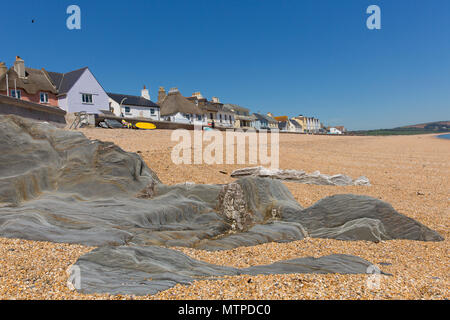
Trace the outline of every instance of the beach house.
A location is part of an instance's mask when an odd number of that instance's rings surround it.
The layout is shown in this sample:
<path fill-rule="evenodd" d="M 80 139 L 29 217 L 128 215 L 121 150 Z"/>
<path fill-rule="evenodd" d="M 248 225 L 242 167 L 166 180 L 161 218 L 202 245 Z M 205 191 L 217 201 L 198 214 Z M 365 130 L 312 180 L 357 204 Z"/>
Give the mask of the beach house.
<path fill-rule="evenodd" d="M 319 133 L 321 128 L 321 124 L 319 120 L 319 119 L 312 117 L 307 117 L 307 129 L 309 133 Z"/>
<path fill-rule="evenodd" d="M 224 107 L 227 112 L 234 114 L 234 127 L 237 128 L 251 128 L 254 120 L 250 115 L 249 113 L 249 109 L 240 106 L 235 104 L 224 104 Z"/>
<path fill-rule="evenodd" d="M 193 102 L 201 109 L 205 112 L 207 119 L 209 125 L 216 127 L 222 127 L 229 128 L 233 127 L 235 119 L 234 113 L 228 109 L 224 108 L 224 104 L 220 102 L 219 98 L 213 96 L 210 101 L 203 97 L 203 95 L 199 92 L 194 92 L 191 97 L 187 97 L 187 99 Z"/>
<path fill-rule="evenodd" d="M 56 88 L 58 93 L 57 96 L 58 106 L 68 113 L 71 113 L 84 111 L 90 114 L 98 114 L 103 112 L 101 110 L 109 110 L 109 97 L 88 67 L 85 67 L 80 69 L 65 73 L 52 72 L 48 72 L 53 84 Z"/>
<path fill-rule="evenodd" d="M 293 131 L 291 132 L 302 133 L 303 131 L 303 129 L 301 125 L 296 121 L 292 119 L 289 119 L 289 121 L 291 124 L 291 129 L 293 126 Z"/>
<path fill-rule="evenodd" d="M 201 109 L 193 102 L 182 96 L 178 89 L 174 88 L 170 89 L 167 95 L 164 88 L 160 86 L 158 97 L 158 103 L 159 107 L 160 105 L 161 119 L 167 121 L 192 124 L 197 125 L 208 125 L 207 118 L 205 112 Z"/>
<path fill-rule="evenodd" d="M 294 117 L 291 119 L 301 126 L 301 131 L 302 133 L 306 133 L 307 131 L 307 124 L 306 117 L 302 115 L 298 115 L 300 116 Z"/>
<path fill-rule="evenodd" d="M 37 69 L 26 67 L 24 60 L 17 55 L 13 67 L 8 69 L 4 62 L 0 63 L 0 94 L 16 98 L 22 100 L 55 107 L 58 107 L 57 92 L 58 92 L 50 77 L 48 72 L 43 68 L 41 69 Z"/>
<path fill-rule="evenodd" d="M 254 113 L 255 120 L 254 123 L 254 127 L 259 130 L 265 130 L 269 129 L 269 122 L 268 118 L 264 115 L 258 113 Z"/>
<path fill-rule="evenodd" d="M 219 98 L 215 97 L 213 97 L 211 103 L 215 104 L 217 106 L 218 110 L 216 116 L 216 120 L 218 124 L 218 126 L 223 127 L 230 128 L 234 127 L 235 119 L 235 115 L 232 111 L 227 108 L 225 108 L 223 103 L 220 103 Z"/>
<path fill-rule="evenodd" d="M 266 116 L 268 120 L 269 129 L 274 130 L 278 130 L 278 121 L 274 118 L 272 113 L 268 112 L 266 115 Z"/>
<path fill-rule="evenodd" d="M 334 127 L 342 133 L 343 134 L 344 132 L 345 134 L 347 130 L 346 129 L 344 126 L 336 126 Z"/>
<path fill-rule="evenodd" d="M 151 101 L 148 89 L 144 86 L 141 92 L 141 96 L 128 95 L 112 93 L 108 93 L 109 99 L 109 110 L 115 114 L 116 116 L 128 118 L 141 118 L 153 120 L 158 121 L 160 120 L 160 107 L 155 103 Z"/>
<path fill-rule="evenodd" d="M 216 121 L 218 111 L 218 107 L 217 104 L 212 103 L 205 98 L 204 98 L 200 92 L 194 92 L 191 97 L 187 97 L 185 98 L 192 102 L 201 109 L 204 113 L 207 119 L 208 125 L 210 126 L 214 126 Z"/>
<path fill-rule="evenodd" d="M 301 132 L 301 126 L 295 121 L 288 118 L 290 117 L 286 116 L 280 116 L 275 118 L 278 122 L 278 127 L 281 133 L 282 132 Z"/>
<path fill-rule="evenodd" d="M 338 129 L 335 127 L 329 127 L 328 130 L 329 134 L 337 134 L 339 135 L 343 133 Z"/>

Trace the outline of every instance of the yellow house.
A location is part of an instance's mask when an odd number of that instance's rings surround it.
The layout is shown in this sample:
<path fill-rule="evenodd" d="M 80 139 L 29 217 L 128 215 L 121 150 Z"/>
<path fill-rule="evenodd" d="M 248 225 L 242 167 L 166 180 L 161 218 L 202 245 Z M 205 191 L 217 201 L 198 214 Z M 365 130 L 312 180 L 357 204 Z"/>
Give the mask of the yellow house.
<path fill-rule="evenodd" d="M 292 120 L 297 122 L 302 128 L 301 132 L 304 133 L 306 132 L 307 126 L 307 117 L 300 115 L 300 116 L 292 118 Z"/>

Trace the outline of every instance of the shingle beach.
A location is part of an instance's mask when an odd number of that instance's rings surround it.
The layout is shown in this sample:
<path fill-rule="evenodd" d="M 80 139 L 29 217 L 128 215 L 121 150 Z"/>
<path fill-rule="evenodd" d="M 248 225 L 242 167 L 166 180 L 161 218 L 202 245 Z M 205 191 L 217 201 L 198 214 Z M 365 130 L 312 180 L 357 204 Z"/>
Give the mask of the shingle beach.
<path fill-rule="evenodd" d="M 211 252 L 186 248 L 176 248 L 194 258 L 210 263 L 240 268 L 271 263 L 282 260 L 310 256 L 318 257 L 335 253 L 352 254 L 371 261 L 392 276 L 380 276 L 378 288 L 368 286 L 369 275 L 302 274 L 255 276 L 229 276 L 214 280 L 197 281 L 189 286 L 178 285 L 155 295 L 142 296 L 102 295 L 84 295 L 70 290 L 66 284 L 68 277 L 67 269 L 81 256 L 95 248 L 86 246 L 0 238 L 0 299 L 448 299 L 450 284 L 449 249 L 450 179 L 450 142 L 431 135 L 379 137 L 325 136 L 282 134 L 280 138 L 280 168 L 313 172 L 317 170 L 325 174 L 345 174 L 354 178 L 365 176 L 370 180 L 372 186 L 321 186 L 284 182 L 295 198 L 302 206 L 307 207 L 327 196 L 346 193 L 368 195 L 390 203 L 396 210 L 438 232 L 446 240 L 439 242 L 429 242 L 402 240 L 393 240 L 376 243 L 364 241 L 345 241 L 309 238 L 289 243 L 271 243 L 219 252 Z M 88 138 L 113 142 L 126 151 L 137 152 L 165 184 L 171 185 L 188 181 L 200 184 L 221 184 L 235 181 L 230 176 L 232 171 L 249 165 L 174 165 L 171 160 L 172 147 L 177 143 L 170 140 L 171 131 L 166 130 L 145 131 L 101 129 L 80 129 Z"/>

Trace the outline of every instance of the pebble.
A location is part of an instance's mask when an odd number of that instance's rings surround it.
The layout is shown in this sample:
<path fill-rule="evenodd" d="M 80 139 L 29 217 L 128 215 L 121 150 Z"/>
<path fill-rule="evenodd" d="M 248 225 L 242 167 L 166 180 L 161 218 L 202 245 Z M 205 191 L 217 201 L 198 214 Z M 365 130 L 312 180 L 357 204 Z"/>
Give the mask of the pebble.
<path fill-rule="evenodd" d="M 371 187 L 352 186 L 346 187 L 302 185 L 295 183 L 285 183 L 295 198 L 302 206 L 306 207 L 327 196 L 344 193 L 363 194 L 382 199 L 392 204 L 396 210 L 424 224 L 440 233 L 447 240 L 440 242 L 427 242 L 403 240 L 383 241 L 379 243 L 309 238 L 289 243 L 269 243 L 252 247 L 244 247 L 222 252 L 209 252 L 187 248 L 175 248 L 194 258 L 211 263 L 242 268 L 254 265 L 268 264 L 281 260 L 309 256 L 317 257 L 335 253 L 352 254 L 373 262 L 379 261 L 378 268 L 394 276 L 380 275 L 380 288 L 372 290 L 367 287 L 369 275 L 311 274 L 262 275 L 250 277 L 245 275 L 208 280 L 195 281 L 189 286 L 179 284 L 155 295 L 135 296 L 100 294 L 85 295 L 69 289 L 66 284 L 68 277 L 66 271 L 79 257 L 95 248 L 78 245 L 0 238 L 0 299 L 103 299 L 107 300 L 140 299 L 436 299 L 450 299 L 450 265 L 449 196 L 448 183 L 450 175 L 448 142 L 429 135 L 420 136 L 366 137 L 335 137 L 280 134 L 280 168 L 300 170 L 311 172 L 318 170 L 326 174 L 338 172 L 351 176 L 367 176 L 372 183 Z M 145 149 L 141 156 L 165 184 L 175 184 L 190 181 L 197 183 L 229 183 L 235 180 L 224 174 L 217 175 L 218 170 L 229 172 L 249 165 L 189 165 L 177 166 L 171 162 L 171 148 L 177 143 L 170 140 L 170 130 L 138 131 L 134 130 L 91 129 L 80 129 L 88 137 L 105 141 L 112 141 L 125 150 L 134 152 Z M 418 198 L 417 190 L 428 195 Z"/>

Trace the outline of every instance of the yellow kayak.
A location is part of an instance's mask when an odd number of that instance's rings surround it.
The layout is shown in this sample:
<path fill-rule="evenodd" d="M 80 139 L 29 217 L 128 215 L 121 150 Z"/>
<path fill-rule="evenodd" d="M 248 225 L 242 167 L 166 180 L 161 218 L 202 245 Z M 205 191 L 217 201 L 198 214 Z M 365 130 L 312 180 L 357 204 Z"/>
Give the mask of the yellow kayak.
<path fill-rule="evenodd" d="M 155 125 L 151 123 L 141 122 L 139 122 L 135 124 L 136 128 L 148 130 L 156 129 L 156 125 Z"/>

